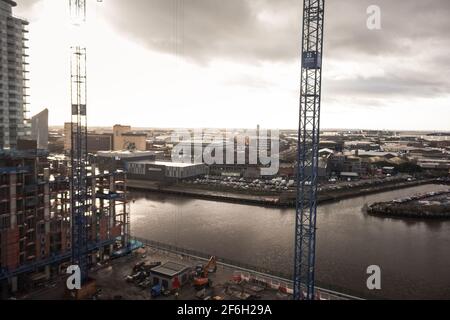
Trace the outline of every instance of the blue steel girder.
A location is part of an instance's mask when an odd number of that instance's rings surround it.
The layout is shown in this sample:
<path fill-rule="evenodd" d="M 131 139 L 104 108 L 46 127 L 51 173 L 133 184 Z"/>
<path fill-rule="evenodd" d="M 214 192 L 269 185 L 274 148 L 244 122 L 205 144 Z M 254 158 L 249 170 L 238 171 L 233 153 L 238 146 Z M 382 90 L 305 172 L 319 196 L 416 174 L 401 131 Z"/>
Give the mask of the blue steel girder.
<path fill-rule="evenodd" d="M 12 277 L 31 272 L 36 272 L 40 268 L 62 262 L 62 261 L 70 259 L 73 253 L 68 253 L 60 254 L 52 256 L 46 259 L 42 260 L 29 264 L 24 265 L 14 270 L 0 269 L 0 281 L 6 279 L 12 278 Z M 115 243 L 116 239 L 102 241 L 101 242 L 89 243 L 87 247 L 87 253 L 97 250 L 101 248 Z"/>
<path fill-rule="evenodd" d="M 302 63 L 301 78 L 300 111 L 298 145 L 297 180 L 297 191 L 295 237 L 294 289 L 294 300 L 306 299 L 310 300 L 314 299 L 316 228 L 318 178 L 319 158 L 321 89 L 322 70 L 323 36 L 324 12 L 325 0 L 304 0 L 302 43 Z"/>

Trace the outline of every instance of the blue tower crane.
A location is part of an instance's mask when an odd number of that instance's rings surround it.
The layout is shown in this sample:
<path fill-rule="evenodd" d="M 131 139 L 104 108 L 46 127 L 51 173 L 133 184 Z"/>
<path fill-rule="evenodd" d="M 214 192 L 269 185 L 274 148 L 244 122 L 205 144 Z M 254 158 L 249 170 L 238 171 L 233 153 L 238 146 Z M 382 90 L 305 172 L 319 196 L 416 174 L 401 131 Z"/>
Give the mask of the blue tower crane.
<path fill-rule="evenodd" d="M 77 43 L 71 47 L 71 160 L 71 182 L 70 186 L 72 241 L 71 245 L 72 253 L 72 263 L 80 268 L 81 279 L 82 285 L 86 282 L 88 275 L 88 262 L 87 215 L 93 202 L 88 192 L 87 170 L 88 164 L 87 141 L 87 93 L 86 52 L 86 48 Z M 86 4 L 85 0 L 69 0 L 71 21 L 74 26 L 78 27 L 84 23 L 86 18 Z"/>
<path fill-rule="evenodd" d="M 298 141 L 297 182 L 296 220 L 295 231 L 294 293 L 294 300 L 312 300 L 316 297 L 314 291 L 315 285 L 315 267 L 316 225 L 318 178 L 320 130 L 320 117 L 321 95 L 324 15 L 325 0 L 304 0 L 303 9 L 302 52 L 299 132 Z"/>

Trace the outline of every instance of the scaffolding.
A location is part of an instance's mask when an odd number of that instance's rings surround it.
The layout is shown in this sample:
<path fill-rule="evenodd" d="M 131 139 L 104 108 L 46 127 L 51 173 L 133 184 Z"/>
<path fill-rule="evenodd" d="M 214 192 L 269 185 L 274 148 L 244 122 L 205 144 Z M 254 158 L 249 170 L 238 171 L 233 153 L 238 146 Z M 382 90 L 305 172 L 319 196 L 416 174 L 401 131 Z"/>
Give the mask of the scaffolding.
<path fill-rule="evenodd" d="M 0 282 L 7 279 L 13 292 L 21 288 L 16 279 L 28 279 L 32 274 L 43 273 L 50 279 L 52 275 L 60 273 L 65 265 L 71 261 L 72 247 L 71 182 L 66 173 L 70 171 L 70 160 L 47 160 L 47 155 L 39 155 L 35 152 L 0 154 Z M 107 260 L 117 251 L 129 252 L 129 202 L 127 196 L 126 174 L 122 171 L 112 172 L 99 172 L 96 168 L 88 167 L 89 171 L 96 172 L 87 176 L 87 194 L 92 195 L 85 212 L 86 238 L 86 248 L 85 257 L 87 266 Z M 22 284 L 30 281 L 21 281 Z"/>

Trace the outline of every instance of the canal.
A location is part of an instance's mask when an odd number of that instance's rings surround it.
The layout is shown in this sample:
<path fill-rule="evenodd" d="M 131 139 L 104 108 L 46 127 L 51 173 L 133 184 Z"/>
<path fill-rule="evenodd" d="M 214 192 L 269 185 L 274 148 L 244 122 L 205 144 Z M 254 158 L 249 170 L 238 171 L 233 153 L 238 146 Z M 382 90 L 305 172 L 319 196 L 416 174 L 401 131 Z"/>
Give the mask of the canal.
<path fill-rule="evenodd" d="M 392 299 L 450 299 L 450 221 L 425 221 L 410 219 L 396 219 L 375 217 L 362 213 L 362 207 L 373 202 L 390 200 L 419 193 L 449 189 L 449 186 L 426 185 L 350 199 L 334 203 L 321 205 L 318 210 L 317 261 L 316 275 L 318 283 L 326 287 L 362 296 Z M 285 273 L 291 273 L 293 268 L 294 224 L 294 210 L 261 207 L 201 200 L 162 194 L 142 192 L 132 192 L 131 219 L 133 235 L 188 249 L 195 250 Z M 366 268 L 371 265 L 379 265 L 382 271 L 382 291 L 371 292 L 366 289 Z"/>

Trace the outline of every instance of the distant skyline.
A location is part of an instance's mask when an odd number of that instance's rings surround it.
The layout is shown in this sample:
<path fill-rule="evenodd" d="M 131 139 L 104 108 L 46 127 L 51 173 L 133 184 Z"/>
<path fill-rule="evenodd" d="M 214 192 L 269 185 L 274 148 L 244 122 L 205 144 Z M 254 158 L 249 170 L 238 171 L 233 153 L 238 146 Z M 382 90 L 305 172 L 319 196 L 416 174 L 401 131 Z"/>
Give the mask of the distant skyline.
<path fill-rule="evenodd" d="M 253 128 L 258 124 L 266 128 L 294 129 L 298 126 L 300 55 L 301 0 L 195 0 L 105 0 L 101 3 L 88 0 L 88 97 L 89 125 L 94 126 L 110 126 L 119 123 L 140 127 L 180 128 L 202 127 L 223 128 L 232 127 Z M 327 0 L 322 119 L 322 128 L 350 128 L 450 131 L 450 60 L 449 56 L 450 4 L 449 0 Z M 30 21 L 29 33 L 31 115 L 48 107 L 50 114 L 50 125 L 61 125 L 70 118 L 69 97 L 69 53 L 71 29 L 67 17 L 67 0 L 19 0 L 14 13 Z M 382 30 L 371 31 L 366 28 L 367 6 L 379 5 L 382 11 Z"/>
<path fill-rule="evenodd" d="M 335 132 L 356 131 L 394 131 L 400 133 L 408 133 L 427 134 L 438 134 L 440 133 L 445 134 L 445 138 L 450 136 L 450 130 L 401 130 L 391 129 L 385 130 L 366 128 L 321 128 L 321 131 L 328 132 Z M 193 128 L 167 127 L 132 127 L 132 131 L 136 131 L 157 130 L 186 130 L 194 130 L 199 128 Z M 221 127 L 222 128 L 217 127 L 215 128 L 200 128 L 204 130 L 256 130 L 256 128 L 237 128 L 227 127 L 229 128 Z M 90 126 L 88 130 L 97 130 L 112 131 L 113 126 Z M 53 125 L 48 127 L 51 130 L 59 130 L 64 129 L 64 125 Z M 284 131 L 298 131 L 298 128 L 286 128 L 280 130 Z M 278 128 L 270 128 L 273 129 L 280 129 Z"/>

